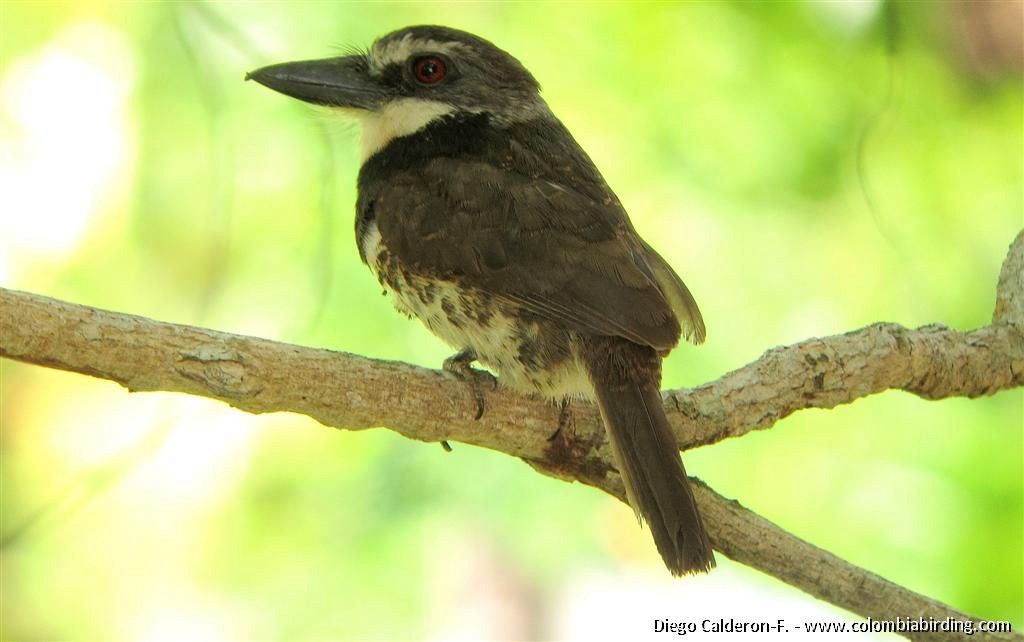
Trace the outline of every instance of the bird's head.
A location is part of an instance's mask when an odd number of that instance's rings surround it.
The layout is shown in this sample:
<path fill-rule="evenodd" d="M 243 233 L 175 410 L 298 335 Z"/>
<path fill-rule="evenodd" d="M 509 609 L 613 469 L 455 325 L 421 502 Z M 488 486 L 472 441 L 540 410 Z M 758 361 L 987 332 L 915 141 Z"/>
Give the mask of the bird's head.
<path fill-rule="evenodd" d="M 540 96 L 538 83 L 517 59 L 488 41 L 466 32 L 441 26 L 412 26 L 395 31 L 376 40 L 368 51 L 340 57 L 283 63 L 260 68 L 245 77 L 286 95 L 311 103 L 336 108 L 354 115 L 363 123 L 363 157 L 367 158 L 395 138 L 412 134 L 438 119 L 453 115 L 486 113 L 500 126 L 548 115 L 548 108 Z"/>

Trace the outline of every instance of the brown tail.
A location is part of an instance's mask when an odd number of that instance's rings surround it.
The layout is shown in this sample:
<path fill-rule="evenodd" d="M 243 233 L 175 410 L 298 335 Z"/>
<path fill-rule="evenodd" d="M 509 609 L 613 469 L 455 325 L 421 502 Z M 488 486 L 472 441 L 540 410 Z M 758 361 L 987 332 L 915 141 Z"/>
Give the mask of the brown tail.
<path fill-rule="evenodd" d="M 680 458 L 678 445 L 664 413 L 656 375 L 648 382 L 616 382 L 614 377 L 591 370 L 591 375 L 601 413 L 619 470 L 623 479 L 629 501 L 640 519 L 647 522 L 652 532 L 657 548 L 669 570 L 676 576 L 708 571 L 716 565 L 712 549 L 700 516 Z"/>

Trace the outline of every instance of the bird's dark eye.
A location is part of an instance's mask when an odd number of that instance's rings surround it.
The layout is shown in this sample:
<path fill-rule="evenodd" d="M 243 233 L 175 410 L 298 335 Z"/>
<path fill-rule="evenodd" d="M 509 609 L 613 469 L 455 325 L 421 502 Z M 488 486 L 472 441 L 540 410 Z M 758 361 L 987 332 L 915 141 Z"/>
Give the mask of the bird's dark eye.
<path fill-rule="evenodd" d="M 422 84 L 430 85 L 438 83 L 445 78 L 447 71 L 445 60 L 437 56 L 424 56 L 416 59 L 413 64 L 413 73 L 417 81 Z"/>

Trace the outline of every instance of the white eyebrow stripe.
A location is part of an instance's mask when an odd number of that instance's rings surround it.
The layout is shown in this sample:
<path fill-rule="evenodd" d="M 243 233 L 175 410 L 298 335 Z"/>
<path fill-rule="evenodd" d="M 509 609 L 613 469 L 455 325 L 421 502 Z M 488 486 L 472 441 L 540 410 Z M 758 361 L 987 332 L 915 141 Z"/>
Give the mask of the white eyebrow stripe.
<path fill-rule="evenodd" d="M 378 43 L 374 44 L 369 53 L 369 65 L 371 74 L 378 75 L 389 65 L 397 63 L 403 63 L 417 52 L 451 55 L 464 48 L 460 43 L 444 42 L 430 40 L 414 39 L 411 34 L 407 34 L 399 40 L 391 41 L 383 45 Z"/>

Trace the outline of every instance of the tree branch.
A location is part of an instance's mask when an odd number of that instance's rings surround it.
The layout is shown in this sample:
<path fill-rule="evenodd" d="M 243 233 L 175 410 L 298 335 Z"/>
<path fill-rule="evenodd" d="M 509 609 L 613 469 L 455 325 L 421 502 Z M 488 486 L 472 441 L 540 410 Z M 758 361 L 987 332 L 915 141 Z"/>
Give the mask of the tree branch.
<path fill-rule="evenodd" d="M 959 396 L 975 398 L 1024 385 L 1024 323 L 1003 323 L 964 333 L 935 324 L 912 330 L 894 323 L 878 323 L 846 334 L 806 340 L 801 343 L 769 350 L 758 360 L 698 388 L 668 392 L 668 397 L 677 412 L 669 414 L 674 428 L 686 446 L 707 444 L 769 427 L 798 410 L 809 408 L 830 408 L 890 389 L 903 390 L 931 400 Z"/>
<path fill-rule="evenodd" d="M 424 441 L 457 440 L 522 458 L 544 474 L 583 482 L 625 499 L 596 410 L 590 404 L 576 404 L 573 414 L 574 428 L 549 441 L 559 411 L 549 403 L 522 397 L 501 388 L 487 392 L 485 417 L 475 422 L 475 403 L 465 384 L 447 373 L 340 352 L 307 348 L 99 310 L 22 292 L 0 289 L 0 356 L 113 380 L 133 391 L 175 391 L 217 399 L 250 413 L 289 411 L 307 415 L 328 426 L 352 429 L 386 426 L 407 437 Z M 888 389 L 901 389 L 928 399 L 981 396 L 1024 385 L 1024 231 L 1014 240 L 1001 275 L 993 325 L 964 333 L 934 325 L 912 330 L 893 324 L 877 324 L 839 336 L 814 339 L 768 351 L 758 360 L 694 390 L 676 390 L 666 393 L 666 409 L 682 446 L 687 448 L 762 429 L 802 408 L 828 408 Z M 897 617 L 970 618 L 848 563 L 803 541 L 698 483 L 694 489 L 714 546 L 724 554 L 864 617 L 890 619 Z M 913 640 L 955 639 L 945 634 L 913 634 Z M 990 639 L 1022 640 L 1021 635 L 997 634 Z"/>

